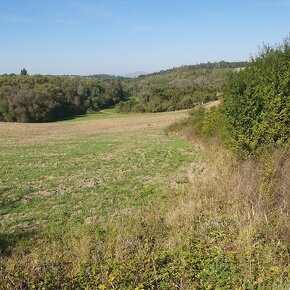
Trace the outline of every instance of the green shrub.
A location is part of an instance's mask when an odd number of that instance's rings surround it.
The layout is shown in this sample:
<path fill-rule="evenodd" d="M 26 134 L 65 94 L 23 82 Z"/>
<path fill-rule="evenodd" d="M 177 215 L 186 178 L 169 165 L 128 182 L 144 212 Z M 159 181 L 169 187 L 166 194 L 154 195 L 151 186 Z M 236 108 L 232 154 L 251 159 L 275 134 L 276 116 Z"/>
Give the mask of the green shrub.
<path fill-rule="evenodd" d="M 121 101 L 117 106 L 116 111 L 118 113 L 127 113 L 132 111 L 134 107 L 138 104 L 137 101 L 133 100 L 130 100 L 126 102 Z"/>
<path fill-rule="evenodd" d="M 193 133 L 199 135 L 202 133 L 203 128 L 206 115 L 206 112 L 204 108 L 200 107 L 197 108 L 190 111 L 190 117 L 189 122 Z"/>
<path fill-rule="evenodd" d="M 260 51 L 258 55 L 244 71 L 232 75 L 225 89 L 223 111 L 227 118 L 231 136 L 233 147 L 244 154 L 254 154 L 266 148 L 271 148 L 285 144 L 289 140 L 290 134 L 290 39 L 287 39 L 282 45 L 275 47 L 266 46 Z"/>
<path fill-rule="evenodd" d="M 145 112 L 145 109 L 142 103 L 138 103 L 133 107 L 132 111 L 137 113 L 141 113 Z"/>
<path fill-rule="evenodd" d="M 13 121 L 13 118 L 9 110 L 9 103 L 7 99 L 0 99 L 0 121 L 9 121 L 9 122 Z"/>
<path fill-rule="evenodd" d="M 202 131 L 206 136 L 214 137 L 215 136 L 222 136 L 224 133 L 224 127 L 226 126 L 225 122 L 226 122 L 224 115 L 222 114 L 218 108 L 213 108 L 206 114 L 203 126 Z"/>

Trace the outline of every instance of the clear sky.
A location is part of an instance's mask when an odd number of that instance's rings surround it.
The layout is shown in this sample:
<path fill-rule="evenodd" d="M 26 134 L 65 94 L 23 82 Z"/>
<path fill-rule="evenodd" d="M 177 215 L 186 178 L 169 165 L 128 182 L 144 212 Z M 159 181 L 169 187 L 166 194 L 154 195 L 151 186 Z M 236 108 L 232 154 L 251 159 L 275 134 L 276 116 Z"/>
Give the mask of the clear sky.
<path fill-rule="evenodd" d="M 19 73 L 24 66 L 30 74 L 38 73 L 45 74 L 79 74 L 83 75 L 101 73 L 120 74 L 138 71 L 152 72 L 185 64 L 193 64 L 202 62 L 226 60 L 231 61 L 248 60 L 251 54 L 255 54 L 263 42 L 273 44 L 281 42 L 290 32 L 290 0 L 0 0 L 0 73 Z"/>

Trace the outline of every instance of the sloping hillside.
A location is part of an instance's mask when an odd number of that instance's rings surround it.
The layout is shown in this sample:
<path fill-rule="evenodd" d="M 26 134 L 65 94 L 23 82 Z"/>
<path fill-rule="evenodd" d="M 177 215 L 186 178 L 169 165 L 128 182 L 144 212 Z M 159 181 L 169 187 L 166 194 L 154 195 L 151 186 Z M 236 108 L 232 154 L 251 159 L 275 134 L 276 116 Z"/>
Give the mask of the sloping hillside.
<path fill-rule="evenodd" d="M 191 108 L 196 104 L 217 99 L 228 76 L 237 68 L 246 66 L 247 62 L 220 62 L 218 63 L 211 63 L 179 67 L 140 77 L 129 80 L 124 80 L 124 85 L 129 101 L 123 102 L 119 105 L 119 112 L 125 112 L 131 111 L 140 112 L 151 112 L 168 111 Z"/>

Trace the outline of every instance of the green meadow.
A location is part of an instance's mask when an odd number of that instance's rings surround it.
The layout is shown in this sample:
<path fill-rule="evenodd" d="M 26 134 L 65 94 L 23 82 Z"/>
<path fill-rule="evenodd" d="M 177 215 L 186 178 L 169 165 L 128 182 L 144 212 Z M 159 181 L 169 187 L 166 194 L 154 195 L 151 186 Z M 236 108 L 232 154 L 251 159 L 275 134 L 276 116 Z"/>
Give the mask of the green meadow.
<path fill-rule="evenodd" d="M 11 238 L 19 232 L 32 231 L 36 236 L 52 228 L 57 230 L 59 226 L 63 228 L 82 225 L 91 218 L 105 219 L 123 209 L 133 207 L 146 207 L 167 197 L 163 189 L 169 178 L 174 179 L 174 173 L 181 167 L 186 165 L 192 159 L 194 154 L 188 144 L 175 136 L 165 136 L 161 127 L 169 122 L 171 117 L 175 117 L 183 114 L 138 115 L 126 116 L 126 126 L 131 124 L 134 128 L 127 130 L 123 126 L 121 120 L 125 118 L 109 111 L 102 114 L 90 115 L 65 122 L 46 124 L 21 124 L 16 133 L 13 127 L 19 127 L 19 124 L 9 124 L 7 129 L 8 135 L 5 131 L 6 124 L 1 124 L 1 199 L 2 233 Z M 139 128 L 138 124 L 145 125 L 145 128 Z M 111 117 L 109 123 L 104 121 Z M 157 125 L 154 119 L 158 119 Z M 59 136 L 55 136 L 57 131 Z"/>

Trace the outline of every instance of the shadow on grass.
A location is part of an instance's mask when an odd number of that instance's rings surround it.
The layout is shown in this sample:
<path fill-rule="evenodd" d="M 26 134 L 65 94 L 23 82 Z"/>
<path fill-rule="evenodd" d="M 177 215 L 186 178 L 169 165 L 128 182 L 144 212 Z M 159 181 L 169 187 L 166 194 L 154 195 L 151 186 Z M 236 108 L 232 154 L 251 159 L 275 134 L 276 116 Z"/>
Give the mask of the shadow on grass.
<path fill-rule="evenodd" d="M 61 118 L 56 119 L 52 121 L 51 122 L 51 123 L 56 122 L 66 121 L 73 120 L 86 117 L 88 115 L 86 114 L 81 114 L 79 115 L 65 116 Z"/>
<path fill-rule="evenodd" d="M 63 116 L 50 121 L 48 123 L 60 122 L 67 121 L 76 120 L 80 120 L 88 118 L 89 116 L 93 116 L 100 117 L 110 116 L 115 113 L 116 107 L 117 106 L 111 106 L 97 111 L 93 111 L 82 114 L 73 115 L 67 116 Z"/>
<path fill-rule="evenodd" d="M 30 240 L 38 234 L 39 234 L 37 230 L 35 229 L 29 229 L 25 230 L 19 231 L 12 233 L 0 233 L 0 257 L 8 257 L 12 254 L 13 250 L 16 246 L 21 244 L 24 245 Z"/>

